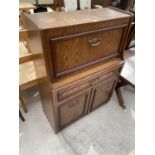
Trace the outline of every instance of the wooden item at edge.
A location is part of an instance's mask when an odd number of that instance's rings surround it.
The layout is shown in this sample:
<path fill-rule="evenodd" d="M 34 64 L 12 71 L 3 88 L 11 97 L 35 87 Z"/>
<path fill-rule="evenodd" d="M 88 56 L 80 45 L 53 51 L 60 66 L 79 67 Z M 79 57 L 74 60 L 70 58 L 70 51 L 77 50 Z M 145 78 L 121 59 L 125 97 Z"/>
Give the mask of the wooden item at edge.
<path fill-rule="evenodd" d="M 25 117 L 24 119 L 23 115 L 19 109 L 19 116 L 23 122 L 24 120 L 25 122 Z"/>
<path fill-rule="evenodd" d="M 39 90 L 42 102 L 43 110 L 52 127 L 56 133 L 75 121 L 89 113 L 99 106 L 102 105 L 109 100 L 118 81 L 119 75 L 124 63 L 123 56 L 126 40 L 132 19 L 131 14 L 125 12 L 114 8 L 105 8 L 103 9 L 97 9 L 66 12 L 60 13 L 56 12 L 49 14 L 50 13 L 45 13 L 33 15 L 26 15 L 27 29 L 30 29 L 29 35 L 30 46 L 32 50 L 32 54 L 35 58 L 34 62 Z M 102 92 L 106 98 L 106 100 L 101 101 Z M 105 48 L 103 53 L 97 48 L 101 49 L 100 45 Z M 57 74 L 63 73 L 64 74 L 57 78 Z M 104 45 L 101 43 L 101 39 L 105 41 Z M 44 19 L 44 22 L 43 22 L 39 19 Z M 104 55 L 107 49 L 107 55 Z M 91 53 L 89 53 L 89 49 L 91 49 Z M 119 38 L 118 40 L 113 39 L 115 38 Z M 106 38 L 102 37 L 106 35 Z M 85 42 L 81 42 L 82 39 Z"/>
<path fill-rule="evenodd" d="M 25 103 L 22 95 L 20 93 L 19 98 L 20 102 L 25 113 L 29 112 L 28 111 L 27 107 Z"/>

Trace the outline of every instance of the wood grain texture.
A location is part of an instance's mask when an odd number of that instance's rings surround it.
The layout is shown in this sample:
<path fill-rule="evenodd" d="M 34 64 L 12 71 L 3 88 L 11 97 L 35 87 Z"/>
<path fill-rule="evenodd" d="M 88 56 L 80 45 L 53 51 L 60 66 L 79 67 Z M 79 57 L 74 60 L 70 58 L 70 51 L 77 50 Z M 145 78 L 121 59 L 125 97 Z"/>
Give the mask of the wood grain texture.
<path fill-rule="evenodd" d="M 59 115 L 59 122 L 60 128 L 62 128 L 74 121 L 85 115 L 86 109 L 86 104 L 88 104 L 88 100 L 89 98 L 88 94 L 89 92 L 85 93 L 81 94 L 83 95 L 78 96 L 71 100 L 66 103 L 63 104 L 58 107 Z"/>
<path fill-rule="evenodd" d="M 37 8 L 31 3 L 25 2 L 20 2 L 19 5 L 19 10 L 24 10 L 33 9 Z"/>
<path fill-rule="evenodd" d="M 98 76 L 103 75 L 101 74 L 105 74 L 118 68 L 124 65 L 124 61 L 123 61 L 120 59 L 114 59 L 111 61 L 109 61 L 105 63 L 92 68 L 90 68 L 85 71 L 81 72 L 78 74 L 73 75 L 60 81 L 55 82 L 50 85 L 51 89 L 62 89 L 62 87 L 69 86 L 75 83 L 78 85 L 79 84 L 78 81 L 80 78 L 80 84 L 83 81 L 93 78 L 95 75 Z"/>
<path fill-rule="evenodd" d="M 93 94 L 93 99 L 91 105 L 91 109 L 90 109 L 91 111 L 105 103 L 109 100 L 112 93 L 114 87 L 118 78 L 114 78 L 114 77 L 110 80 L 104 81 L 104 83 L 101 83 L 95 86 Z"/>
<path fill-rule="evenodd" d="M 56 77 L 70 73 L 83 68 L 104 60 L 106 60 L 106 59 L 114 56 L 119 55 L 119 47 L 122 36 L 123 30 L 124 25 L 122 26 L 117 27 L 119 28 L 115 28 L 99 30 L 94 31 L 83 34 L 79 34 L 71 36 L 68 36 L 61 38 L 52 39 L 52 43 L 53 47 L 52 49 L 53 55 L 53 61 L 55 68 L 55 75 Z M 94 39 L 99 39 L 98 45 L 96 46 L 90 46 L 89 41 L 93 40 Z"/>
<path fill-rule="evenodd" d="M 22 42 L 27 50 L 28 53 L 31 53 L 31 50 L 29 45 L 28 34 L 28 30 L 24 29 L 20 30 L 19 31 L 19 41 Z"/>
<path fill-rule="evenodd" d="M 45 60 L 47 72 L 50 76 L 51 82 L 54 82 L 85 70 L 89 67 L 93 67 L 102 63 L 113 57 L 118 57 L 123 58 L 123 53 L 124 45 L 128 30 L 128 26 L 130 22 L 131 15 L 125 12 L 111 8 L 106 8 L 102 9 L 85 10 L 63 13 L 48 13 L 37 15 L 26 15 L 26 19 L 35 25 L 39 30 L 41 34 L 42 46 L 43 50 L 43 54 L 46 60 Z M 94 37 L 100 40 L 99 45 L 91 47 L 89 43 Z M 68 24 L 71 22 L 73 24 Z M 73 20 L 74 18 L 75 22 Z"/>
<path fill-rule="evenodd" d="M 102 9 L 98 9 L 82 10 L 76 11 L 60 12 L 44 13 L 32 15 L 25 15 L 40 29 L 48 29 L 57 28 L 82 24 L 91 23 L 95 23 L 107 20 L 114 20 L 122 18 L 129 18 L 130 16 L 131 15 L 118 11 L 116 11 L 111 8 L 104 8 Z"/>
<path fill-rule="evenodd" d="M 113 57 L 120 57 L 121 59 L 123 51 L 122 50 L 122 44 L 124 37 L 125 34 L 126 36 L 126 31 L 127 27 L 123 28 L 123 32 L 118 35 L 122 34 L 120 44 L 116 41 L 119 44 L 114 46 L 119 46 L 118 50 L 117 50 L 113 53 L 107 56 L 100 58 L 98 55 L 99 59 L 95 58 L 97 59 L 94 58 L 94 60 L 88 63 L 85 62 L 85 64 L 76 66 L 71 69 L 69 69 L 64 72 L 62 72 L 61 76 L 58 80 L 58 78 L 54 78 L 58 75 L 55 71 L 56 70 L 57 72 L 57 68 L 56 68 L 58 63 L 54 62 L 58 59 L 63 59 L 59 57 L 59 58 L 56 59 L 55 55 L 53 55 L 52 51 L 54 51 L 54 49 L 51 50 L 51 44 L 48 44 L 49 41 L 52 37 L 54 40 L 55 36 L 65 37 L 62 39 L 66 40 L 64 38 L 69 35 L 69 37 L 73 35 L 74 36 L 79 36 L 74 38 L 80 40 L 79 34 L 93 31 L 95 30 L 95 34 L 92 35 L 99 35 L 97 34 L 96 33 L 96 31 L 100 31 L 100 29 L 105 27 L 106 30 L 108 27 L 108 25 L 112 26 L 116 24 L 117 25 L 116 28 L 120 24 L 124 24 L 124 21 L 120 20 L 122 21 L 117 22 L 119 21 L 104 23 L 106 22 L 102 23 L 95 25 L 96 24 L 84 25 L 79 27 L 67 28 L 55 31 L 49 31 L 47 30 L 45 37 L 44 35 L 45 43 L 46 43 L 44 49 L 45 52 L 47 52 L 48 58 L 48 64 L 51 81 L 56 81 L 63 78 L 68 78 L 69 76 L 86 70 L 90 67 L 101 64 L 102 63 Z M 87 47 L 86 49 L 88 49 L 87 51 L 82 52 L 83 50 L 82 49 L 80 53 L 78 53 L 79 57 L 81 57 L 81 54 L 88 53 L 84 59 L 89 59 L 89 55 L 92 59 L 92 56 L 95 57 L 95 54 L 94 50 L 98 48 L 97 47 L 93 47 L 92 53 L 90 56 L 89 52 L 89 48 Z M 74 45 L 74 46 L 78 48 L 74 48 L 74 51 L 77 51 L 83 44 L 82 42 L 78 47 Z M 103 49 L 110 47 L 111 42 L 107 43 L 105 48 Z M 99 53 L 100 54 L 104 55 L 104 52 L 103 54 L 101 50 Z M 68 62 L 72 62 L 71 58 L 70 60 L 69 58 Z M 86 38 L 89 36 L 85 36 Z M 88 42 L 87 45 L 88 46 Z"/>
<path fill-rule="evenodd" d="M 25 21 L 27 21 L 27 29 L 29 29 L 29 40 L 32 51 L 32 57 L 35 58 L 34 63 L 37 77 L 39 78 L 38 83 L 44 112 L 53 128 L 56 133 L 66 126 L 82 116 L 83 116 L 91 111 L 91 107 L 94 102 L 94 109 L 109 99 L 115 86 L 115 81 L 120 73 L 122 67 L 124 63 L 123 58 L 123 53 L 130 23 L 132 18 L 130 14 L 113 8 L 106 8 L 102 9 L 97 9 L 58 13 L 45 13 L 33 15 L 26 15 Z M 68 73 L 60 78 L 56 77 L 56 74 L 60 74 L 66 72 Z M 79 69 L 82 65 L 83 69 Z M 71 108 L 67 106 L 71 104 Z M 102 60 L 106 59 L 106 61 Z M 94 96 L 94 92 L 96 92 Z"/>
<path fill-rule="evenodd" d="M 30 53 L 29 54 L 28 50 L 25 45 L 23 41 L 19 41 L 19 57 L 23 57 L 29 55 Z"/>
<path fill-rule="evenodd" d="M 23 90 L 28 88 L 37 84 L 37 79 L 34 66 L 33 61 L 30 61 L 22 64 L 20 64 L 19 69 L 19 80 L 20 78 L 19 83 L 20 89 Z"/>
<path fill-rule="evenodd" d="M 53 89 L 52 92 L 53 103 L 55 107 L 57 110 L 56 116 L 58 124 L 58 131 L 65 127 L 69 124 L 82 117 L 86 114 L 94 110 L 94 109 L 108 101 L 111 96 L 116 84 L 120 70 L 122 66 L 117 67 L 119 68 L 113 70 L 112 75 L 110 70 L 108 74 L 104 72 L 99 77 L 98 72 L 94 73 L 93 77 L 89 77 L 88 80 L 85 76 L 84 79 L 80 79 L 57 89 Z M 84 109 L 85 103 L 83 103 L 84 101 L 84 97 L 87 93 L 88 95 L 88 104 L 86 104 L 85 110 Z M 66 97 L 59 101 L 58 98 L 59 92 L 60 94 L 65 93 Z M 69 102 L 70 103 L 74 105 L 75 103 L 75 106 L 73 106 L 73 112 L 68 106 Z M 77 100 L 80 100 L 80 103 L 77 103 L 77 107 L 76 104 Z M 83 113 L 83 109 L 85 112 L 85 114 Z M 73 92 L 70 91 L 73 90 Z"/>
<path fill-rule="evenodd" d="M 58 101 L 60 101 L 64 99 L 69 97 L 70 96 L 75 94 L 83 90 L 84 89 L 90 88 L 93 85 L 103 81 L 104 80 L 105 80 L 117 74 L 116 73 L 116 72 L 119 73 L 119 70 L 118 69 L 120 68 L 116 69 L 112 71 L 109 73 L 105 74 L 97 75 L 97 77 L 94 77 L 94 75 L 91 79 L 89 76 L 89 81 L 84 81 L 83 84 L 80 80 L 80 86 L 77 82 L 75 86 L 71 87 L 69 87 L 65 89 L 60 90 L 57 95 L 58 95 Z"/>
<path fill-rule="evenodd" d="M 32 61 L 33 57 L 32 59 L 32 53 L 29 52 L 25 45 L 23 41 L 20 41 L 19 44 L 19 64 L 25 63 L 29 61 Z"/>
<path fill-rule="evenodd" d="M 56 124 L 54 114 L 55 113 L 54 108 L 52 105 L 52 103 L 53 103 L 51 94 L 49 86 L 49 80 L 48 73 L 46 67 L 46 62 L 45 60 L 46 54 L 43 54 L 42 41 L 40 31 L 39 32 L 37 28 L 30 20 L 26 20 L 26 24 L 25 27 L 29 29 L 28 35 L 29 37 L 30 48 L 32 49 L 32 56 L 34 59 L 34 63 L 37 79 L 38 79 L 37 82 L 39 89 L 41 99 L 42 103 L 43 110 L 46 116 L 54 131 L 56 132 L 59 129 L 56 129 Z"/>

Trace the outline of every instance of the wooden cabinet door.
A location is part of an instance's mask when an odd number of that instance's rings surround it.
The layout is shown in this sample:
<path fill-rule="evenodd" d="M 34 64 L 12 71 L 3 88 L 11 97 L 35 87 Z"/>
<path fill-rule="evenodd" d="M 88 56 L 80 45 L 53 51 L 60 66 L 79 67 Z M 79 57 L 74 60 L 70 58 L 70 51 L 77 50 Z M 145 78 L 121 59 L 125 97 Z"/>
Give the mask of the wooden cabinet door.
<path fill-rule="evenodd" d="M 85 33 L 79 33 L 79 34 L 62 37 L 56 38 L 52 38 L 51 41 L 51 51 L 53 56 L 53 60 L 54 70 L 55 77 L 59 77 L 64 76 L 70 73 L 72 73 L 76 71 L 93 65 L 119 55 L 120 54 L 120 50 L 121 40 L 124 30 L 124 26 L 118 26 L 118 29 L 117 27 L 106 29 L 95 30 Z"/>
<path fill-rule="evenodd" d="M 114 88 L 117 81 L 117 79 L 115 78 L 111 80 L 109 80 L 103 84 L 103 82 L 94 87 L 94 92 L 92 96 L 93 96 L 92 99 L 91 110 L 90 108 L 91 112 L 93 110 L 99 106 L 103 104 L 109 100 L 112 94 Z"/>
<path fill-rule="evenodd" d="M 69 101 L 66 102 L 59 106 L 58 110 L 59 116 L 59 122 L 60 128 L 62 128 L 76 120 L 85 115 L 86 111 L 87 111 L 88 107 L 87 107 L 90 94 L 88 90 L 87 92 L 83 93 L 80 95 L 74 98 Z"/>

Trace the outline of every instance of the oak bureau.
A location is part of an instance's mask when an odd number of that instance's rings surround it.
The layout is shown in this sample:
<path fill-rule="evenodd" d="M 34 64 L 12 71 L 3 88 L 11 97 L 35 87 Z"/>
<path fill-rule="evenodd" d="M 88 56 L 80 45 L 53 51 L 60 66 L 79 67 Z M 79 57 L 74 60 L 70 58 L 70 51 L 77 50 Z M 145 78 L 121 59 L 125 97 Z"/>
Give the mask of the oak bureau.
<path fill-rule="evenodd" d="M 25 26 L 29 31 L 29 42 L 33 57 L 36 73 L 38 80 L 38 84 L 44 112 L 53 128 L 56 133 L 58 132 L 69 124 L 82 117 L 108 101 L 110 98 L 117 82 L 122 67 L 124 63 L 123 57 L 123 53 L 128 32 L 132 19 L 132 15 L 123 11 L 109 7 L 106 8 L 66 12 L 41 13 L 32 15 L 25 15 Z"/>

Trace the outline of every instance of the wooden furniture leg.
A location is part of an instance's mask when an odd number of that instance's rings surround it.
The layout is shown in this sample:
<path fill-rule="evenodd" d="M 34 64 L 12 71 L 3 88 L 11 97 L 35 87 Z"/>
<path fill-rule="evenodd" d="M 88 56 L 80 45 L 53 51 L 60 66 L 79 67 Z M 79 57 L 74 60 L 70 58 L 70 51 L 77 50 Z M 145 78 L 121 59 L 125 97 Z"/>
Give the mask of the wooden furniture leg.
<path fill-rule="evenodd" d="M 22 121 L 25 121 L 25 119 L 22 114 L 20 110 L 19 111 L 19 116 Z"/>
<path fill-rule="evenodd" d="M 124 85 L 122 86 L 128 85 L 135 89 L 135 85 L 128 80 L 122 76 L 120 74 L 120 79 L 122 84 Z"/>
<path fill-rule="evenodd" d="M 135 85 L 122 76 L 120 74 L 119 81 L 117 84 L 115 89 L 116 93 L 119 103 L 119 104 L 124 110 L 126 108 L 123 97 L 121 92 L 120 87 L 127 85 L 128 85 L 135 89 Z"/>
<path fill-rule="evenodd" d="M 19 99 L 23 109 L 26 114 L 28 111 L 27 107 L 25 103 L 22 95 L 20 93 L 19 95 Z"/>
<path fill-rule="evenodd" d="M 116 92 L 119 103 L 119 104 L 124 110 L 126 108 L 122 94 L 120 88 L 116 86 L 115 90 Z"/>

